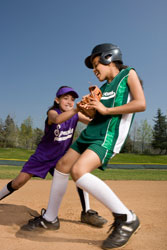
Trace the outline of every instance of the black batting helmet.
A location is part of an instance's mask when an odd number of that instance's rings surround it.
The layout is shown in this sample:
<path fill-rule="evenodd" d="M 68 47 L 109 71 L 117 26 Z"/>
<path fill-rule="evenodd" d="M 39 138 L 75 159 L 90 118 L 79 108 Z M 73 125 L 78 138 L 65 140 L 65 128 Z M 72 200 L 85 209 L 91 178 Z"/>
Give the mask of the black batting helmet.
<path fill-rule="evenodd" d="M 107 65 L 111 63 L 111 62 L 118 61 L 122 63 L 123 63 L 122 58 L 122 54 L 120 48 L 116 45 L 109 43 L 103 43 L 105 44 L 96 45 L 92 51 L 91 55 L 89 56 L 85 59 L 85 63 L 87 67 L 92 69 L 93 68 L 92 61 L 94 57 L 99 56 L 100 56 L 100 60 L 99 60 L 101 64 Z"/>

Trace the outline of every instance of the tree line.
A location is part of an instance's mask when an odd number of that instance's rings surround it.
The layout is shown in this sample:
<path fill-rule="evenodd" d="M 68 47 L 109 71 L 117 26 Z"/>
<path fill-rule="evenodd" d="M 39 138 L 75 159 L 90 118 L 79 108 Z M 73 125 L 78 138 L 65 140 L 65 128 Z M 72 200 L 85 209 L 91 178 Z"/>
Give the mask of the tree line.
<path fill-rule="evenodd" d="M 35 149 L 40 141 L 43 135 L 43 130 L 39 129 L 41 128 L 36 128 L 34 129 L 32 124 L 33 124 L 32 118 L 30 116 L 22 122 L 22 123 L 19 128 L 15 123 L 13 118 L 9 115 L 8 115 L 4 122 L 0 117 L 0 147 L 7 148 L 13 148 L 18 147 L 16 148 L 31 149 Z"/>
<path fill-rule="evenodd" d="M 124 146 L 123 151 L 125 152 L 151 154 L 167 154 L 167 116 L 163 115 L 163 114 L 159 108 L 153 120 L 154 124 L 152 128 L 148 123 L 146 119 L 141 121 L 139 125 L 135 122 L 134 123 L 129 136 L 128 137 Z"/>
<path fill-rule="evenodd" d="M 147 120 L 142 120 L 139 125 L 135 120 L 130 133 L 122 150 L 122 152 L 130 153 L 153 154 L 167 154 L 167 117 L 162 113 L 160 109 L 158 109 L 156 114 L 153 120 L 154 124 L 152 128 L 148 123 Z M 16 147 L 26 149 L 35 149 L 40 141 L 44 133 L 43 129 L 37 128 L 33 128 L 33 121 L 30 116 L 21 123 L 20 127 L 16 125 L 14 120 L 9 114 L 4 121 L 0 118 L 0 147 L 7 148 L 14 148 Z M 79 122 L 74 135 L 74 140 L 76 139 L 84 127 L 85 126 L 80 123 Z"/>

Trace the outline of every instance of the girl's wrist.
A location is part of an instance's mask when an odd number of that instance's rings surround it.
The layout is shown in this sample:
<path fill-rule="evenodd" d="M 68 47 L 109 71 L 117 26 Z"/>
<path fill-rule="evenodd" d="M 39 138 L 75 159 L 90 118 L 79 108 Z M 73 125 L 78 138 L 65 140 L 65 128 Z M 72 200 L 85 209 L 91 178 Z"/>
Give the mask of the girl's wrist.
<path fill-rule="evenodd" d="M 106 107 L 105 111 L 105 115 L 111 114 L 110 113 L 110 112 L 109 108 Z"/>
<path fill-rule="evenodd" d="M 76 114 L 78 111 L 77 107 L 75 108 L 73 108 L 74 113 Z"/>

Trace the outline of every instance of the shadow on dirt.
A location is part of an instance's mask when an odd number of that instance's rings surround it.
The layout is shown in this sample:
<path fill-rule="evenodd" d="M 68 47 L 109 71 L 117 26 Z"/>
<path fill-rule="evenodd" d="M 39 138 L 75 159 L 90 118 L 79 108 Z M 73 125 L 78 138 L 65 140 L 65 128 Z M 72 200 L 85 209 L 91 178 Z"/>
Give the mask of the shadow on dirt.
<path fill-rule="evenodd" d="M 20 205 L 6 204 L 0 204 L 0 225 L 4 225 L 8 226 L 13 225 L 20 225 L 25 223 L 31 218 L 32 218 L 30 214 L 32 214 L 36 216 L 38 216 L 38 212 L 32 209 L 27 207 L 27 206 Z"/>
<path fill-rule="evenodd" d="M 76 239 L 73 233 L 71 238 L 71 236 L 70 232 L 68 233 L 63 233 L 63 232 L 59 230 L 55 231 L 47 230 L 40 228 L 36 230 L 31 232 L 32 231 L 24 231 L 20 229 L 15 233 L 16 238 L 20 238 L 25 239 L 30 241 L 43 242 L 55 242 L 74 243 L 84 243 L 86 244 L 100 246 L 102 241 L 98 241 L 86 239 L 82 239 L 82 236 Z M 26 206 L 21 205 L 5 204 L 0 204 L 0 225 L 8 226 L 12 226 L 16 225 L 20 227 L 28 222 L 29 219 L 34 218 L 30 215 L 38 216 L 39 214 L 37 211 L 30 208 Z M 60 222 L 67 223 L 65 222 L 70 223 L 78 225 L 85 226 L 80 221 L 76 221 L 67 219 L 60 219 Z"/>

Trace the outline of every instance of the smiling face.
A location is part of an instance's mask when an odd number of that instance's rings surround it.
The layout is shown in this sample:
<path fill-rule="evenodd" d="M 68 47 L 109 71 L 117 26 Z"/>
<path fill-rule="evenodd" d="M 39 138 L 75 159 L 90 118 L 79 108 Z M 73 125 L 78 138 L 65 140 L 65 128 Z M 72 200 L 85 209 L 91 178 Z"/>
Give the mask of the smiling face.
<path fill-rule="evenodd" d="M 96 76 L 99 80 L 100 81 L 108 80 L 106 81 L 111 82 L 115 76 L 119 73 L 119 71 L 116 67 L 114 63 L 113 62 L 109 63 L 111 64 L 105 65 L 101 63 L 100 62 L 100 56 L 96 56 L 92 61 L 93 69 L 93 71 Z"/>
<path fill-rule="evenodd" d="M 59 104 L 59 107 L 63 113 L 64 112 L 70 110 L 74 107 L 74 103 L 75 99 L 71 94 L 66 94 L 59 97 L 55 97 L 57 98 L 55 100 L 57 104 Z"/>

